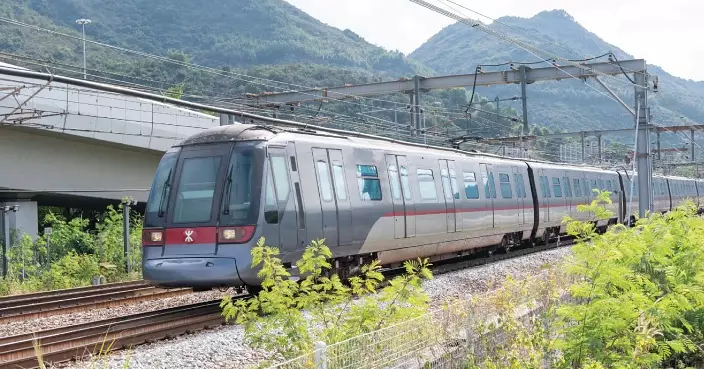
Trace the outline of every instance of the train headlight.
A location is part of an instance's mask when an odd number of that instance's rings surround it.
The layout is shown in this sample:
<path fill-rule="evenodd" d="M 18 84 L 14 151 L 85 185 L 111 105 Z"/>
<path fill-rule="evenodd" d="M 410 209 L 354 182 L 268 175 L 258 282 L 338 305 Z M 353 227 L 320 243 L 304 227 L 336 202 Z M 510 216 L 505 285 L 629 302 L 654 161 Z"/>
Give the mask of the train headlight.
<path fill-rule="evenodd" d="M 163 233 L 160 231 L 155 231 L 150 233 L 151 238 L 150 236 L 152 242 L 162 242 L 163 238 Z"/>
<path fill-rule="evenodd" d="M 237 227 L 224 227 L 219 229 L 218 236 L 218 243 L 243 243 L 247 242 L 251 239 L 254 234 L 255 226 L 239 226 Z"/>

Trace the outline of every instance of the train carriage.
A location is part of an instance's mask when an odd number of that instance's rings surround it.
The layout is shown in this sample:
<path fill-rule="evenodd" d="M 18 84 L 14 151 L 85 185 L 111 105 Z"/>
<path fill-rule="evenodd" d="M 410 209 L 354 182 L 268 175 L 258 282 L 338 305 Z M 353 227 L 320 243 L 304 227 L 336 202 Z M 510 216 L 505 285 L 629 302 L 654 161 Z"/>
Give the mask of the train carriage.
<path fill-rule="evenodd" d="M 423 257 L 439 260 L 481 251 L 505 250 L 530 243 L 544 242 L 565 233 L 563 216 L 586 220 L 588 215 L 577 211 L 577 206 L 594 200 L 594 189 L 611 191 L 614 218 L 601 221 L 599 226 L 622 222 L 627 215 L 625 207 L 632 177 L 621 172 L 499 157 L 373 138 L 339 134 L 329 130 L 295 129 L 249 124 L 237 124 L 209 129 L 185 140 L 167 152 L 158 166 L 145 214 L 143 240 L 143 271 L 145 279 L 157 286 L 207 288 L 233 286 L 258 287 L 259 281 L 251 265 L 251 249 L 262 236 L 268 245 L 279 247 L 285 266 L 295 275 L 294 263 L 312 240 L 323 239 L 332 252 L 333 271 L 344 277 L 354 272 L 361 265 L 376 258 L 384 266 L 394 266 L 406 260 Z M 694 181 L 687 182 L 677 179 L 657 179 L 653 191 L 659 194 L 666 183 L 675 194 L 698 194 Z M 665 199 L 655 198 L 659 210 Z"/>

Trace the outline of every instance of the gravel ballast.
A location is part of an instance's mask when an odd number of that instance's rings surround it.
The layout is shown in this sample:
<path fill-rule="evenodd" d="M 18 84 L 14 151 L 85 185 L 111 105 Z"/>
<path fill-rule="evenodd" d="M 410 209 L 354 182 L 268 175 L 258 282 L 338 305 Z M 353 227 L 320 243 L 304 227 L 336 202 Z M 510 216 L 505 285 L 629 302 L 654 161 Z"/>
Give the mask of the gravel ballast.
<path fill-rule="evenodd" d="M 132 350 L 114 353 L 107 358 L 97 359 L 97 362 L 85 361 L 62 366 L 74 369 L 80 369 L 97 367 L 114 369 L 125 368 L 139 369 L 176 368 L 247 368 L 260 362 L 266 358 L 266 353 L 249 349 L 243 341 L 243 328 L 232 325 L 219 327 L 214 329 L 136 347 Z M 543 266 L 547 264 L 554 265 L 570 253 L 569 247 L 560 248 L 439 275 L 423 284 L 434 304 L 449 298 L 459 298 L 474 294 L 479 294 L 496 288 L 501 285 L 508 275 L 518 278 L 539 274 Z"/>
<path fill-rule="evenodd" d="M 137 303 L 92 310 L 88 311 L 56 315 L 22 321 L 6 323 L 0 325 L 0 337 L 4 337 L 38 331 L 101 320 L 134 314 L 158 310 L 170 307 L 174 307 L 218 299 L 220 299 L 226 293 L 215 290 L 187 294 L 161 299 L 144 301 Z M 233 294 L 230 290 L 228 293 Z"/>

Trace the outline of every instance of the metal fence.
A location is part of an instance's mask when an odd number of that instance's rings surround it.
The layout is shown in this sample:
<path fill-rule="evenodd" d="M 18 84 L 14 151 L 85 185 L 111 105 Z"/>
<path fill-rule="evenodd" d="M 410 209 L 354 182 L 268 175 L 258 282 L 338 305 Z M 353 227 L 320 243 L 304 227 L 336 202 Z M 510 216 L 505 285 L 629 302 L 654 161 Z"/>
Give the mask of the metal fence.
<path fill-rule="evenodd" d="M 300 357 L 275 365 L 270 369 L 350 369 L 385 368 L 394 369 L 467 368 L 482 367 L 485 361 L 502 357 L 512 350 L 518 355 L 535 355 L 539 366 L 548 367 L 552 353 L 550 347 L 538 347 L 541 341 L 547 343 L 553 335 L 551 330 L 556 306 L 569 297 L 560 286 L 566 286 L 566 279 L 549 272 L 529 280 L 516 281 L 490 293 L 451 302 L 411 320 L 329 345 L 322 342 L 317 343 L 314 350 Z M 527 349 L 519 344 L 527 340 L 536 340 L 536 331 L 540 342 L 530 342 L 525 346 L 535 346 Z"/>

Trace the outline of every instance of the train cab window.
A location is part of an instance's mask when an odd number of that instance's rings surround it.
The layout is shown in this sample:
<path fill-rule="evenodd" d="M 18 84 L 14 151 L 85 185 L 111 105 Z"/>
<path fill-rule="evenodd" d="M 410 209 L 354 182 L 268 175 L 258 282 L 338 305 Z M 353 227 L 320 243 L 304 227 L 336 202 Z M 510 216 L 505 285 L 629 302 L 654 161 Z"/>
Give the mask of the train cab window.
<path fill-rule="evenodd" d="M 442 167 L 441 172 L 441 180 L 443 188 L 443 192 L 445 196 L 445 198 L 449 200 L 453 199 L 453 196 L 450 183 L 450 178 L 448 170 Z"/>
<path fill-rule="evenodd" d="M 213 200 L 217 179 L 221 161 L 221 157 L 212 156 L 214 157 L 204 157 L 188 158 L 183 161 L 181 176 L 179 183 L 174 212 L 173 223 L 208 222 L 211 218 Z"/>
<path fill-rule="evenodd" d="M 382 197 L 380 182 L 376 166 L 370 165 L 356 165 L 356 169 L 361 201 L 380 201 Z"/>
<path fill-rule="evenodd" d="M 333 173 L 333 178 L 336 195 L 339 201 L 346 201 L 347 199 L 346 186 L 343 167 L 341 162 L 337 161 L 333 161 L 332 165 Z"/>
<path fill-rule="evenodd" d="M 400 170 L 401 184 L 403 193 L 405 200 L 411 201 L 412 197 L 411 191 L 410 189 L 410 185 L 407 168 L 404 166 L 400 166 Z"/>
<path fill-rule="evenodd" d="M 512 193 L 509 174 L 503 173 L 499 173 L 499 178 L 500 186 L 502 197 L 506 199 L 508 198 L 512 198 Z"/>
<path fill-rule="evenodd" d="M 320 160 L 316 162 L 316 168 L 317 168 L 320 193 L 322 200 L 328 202 L 333 200 L 332 193 L 332 186 L 330 180 L 328 165 L 325 161 Z"/>
<path fill-rule="evenodd" d="M 581 184 L 579 179 L 578 178 L 574 178 L 573 181 L 574 193 L 576 197 L 582 197 Z"/>
<path fill-rule="evenodd" d="M 433 174 L 432 170 L 428 169 L 417 169 L 418 182 L 421 198 L 427 200 L 437 200 L 437 193 Z"/>
<path fill-rule="evenodd" d="M 392 196 L 394 200 L 401 200 L 401 186 L 398 173 L 397 167 L 393 164 L 389 164 L 388 167 L 389 177 L 391 192 Z"/>
<path fill-rule="evenodd" d="M 552 179 L 553 185 L 553 189 L 555 197 L 562 197 L 562 190 L 560 182 L 560 178 L 554 177 Z"/>
<path fill-rule="evenodd" d="M 563 176 L 563 183 L 565 196 L 571 198 L 572 196 L 572 190 L 569 178 L 565 176 L 564 178 Z"/>
<path fill-rule="evenodd" d="M 463 178 L 465 193 L 467 199 L 479 199 L 479 192 L 475 174 L 474 172 L 463 172 Z"/>

